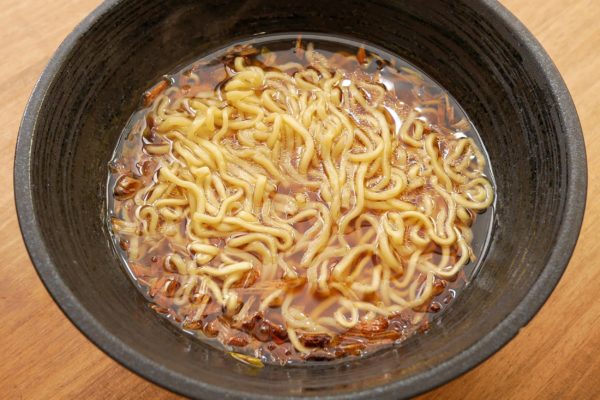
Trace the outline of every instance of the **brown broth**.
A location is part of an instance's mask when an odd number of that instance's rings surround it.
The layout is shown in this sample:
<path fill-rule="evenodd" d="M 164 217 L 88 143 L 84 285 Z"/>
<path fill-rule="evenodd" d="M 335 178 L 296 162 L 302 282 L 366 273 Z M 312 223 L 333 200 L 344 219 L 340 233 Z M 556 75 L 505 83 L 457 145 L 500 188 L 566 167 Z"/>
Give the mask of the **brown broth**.
<path fill-rule="evenodd" d="M 145 244 L 143 236 L 138 236 L 139 245 L 145 252 L 132 261 L 129 252 L 131 244 L 122 234 L 114 233 L 115 246 L 125 268 L 138 288 L 158 312 L 187 332 L 212 345 L 256 357 L 267 363 L 287 363 L 330 360 L 364 355 L 392 344 L 399 344 L 415 333 L 427 331 L 431 322 L 444 313 L 467 283 L 474 277 L 479 261 L 484 255 L 493 215 L 493 206 L 476 217 L 472 227 L 474 259 L 466 265 L 452 281 L 436 279 L 437 296 L 420 308 L 405 311 L 388 319 L 380 317 L 347 330 L 339 330 L 333 338 L 317 334 L 300 334 L 300 340 L 305 346 L 317 349 L 307 356 L 302 356 L 288 341 L 279 307 L 271 307 L 263 314 L 238 324 L 225 316 L 220 306 L 213 301 L 205 308 L 201 322 L 190 320 L 189 310 L 174 303 L 172 297 L 179 284 L 179 273 L 164 268 L 166 253 L 174 252 L 186 257 L 185 251 L 165 237 L 157 243 Z M 406 118 L 407 110 L 416 109 L 432 129 L 459 137 L 471 137 L 488 158 L 475 128 L 452 96 L 435 82 L 409 63 L 378 48 L 338 37 L 302 34 L 302 43 L 312 42 L 316 50 L 327 57 L 334 66 L 360 74 L 378 74 L 378 80 L 406 106 L 400 109 L 390 102 L 387 116 L 390 123 Z M 126 192 L 120 200 L 113 195 L 117 182 L 125 176 L 134 178 L 144 186 L 156 180 L 157 163 L 144 150 L 144 145 L 164 143 L 153 132 L 153 121 L 147 117 L 149 104 L 155 95 L 171 86 L 183 88 L 186 96 L 192 96 L 200 91 L 218 89 L 229 74 L 231 47 L 227 46 L 212 53 L 167 76 L 145 94 L 143 105 L 131 118 L 123 132 L 111 162 L 108 183 L 109 225 L 120 219 L 134 219 L 135 209 Z M 272 58 L 276 55 L 277 63 L 302 62 L 302 48 L 297 46 L 297 33 L 258 37 L 237 43 L 237 53 L 246 51 L 244 45 L 254 45 L 259 54 L 246 56 L 247 62 L 267 69 L 272 68 Z M 311 294 L 304 279 L 300 279 L 293 289 L 306 310 L 312 310 L 325 300 L 323 296 Z M 304 196 L 308 199 L 319 200 L 323 194 L 295 184 L 277 186 L 277 193 Z M 258 290 L 253 284 L 253 274 L 247 274 L 238 290 L 243 304 Z M 352 247 L 365 235 L 367 225 L 353 226 L 344 236 Z M 404 201 L 411 202 L 433 190 L 428 186 L 402 197 Z M 366 63 L 347 60 L 344 55 L 359 53 L 362 46 Z M 302 220 L 293 226 L 300 232 L 307 232 L 313 224 Z M 378 263 L 373 256 L 359 275 L 367 277 L 366 272 Z M 289 262 L 298 264 L 303 255 L 301 251 L 291 256 Z M 188 220 L 184 219 L 176 229 L 184 236 Z M 364 123 L 359 109 L 354 116 L 356 124 Z M 213 239 L 212 243 L 222 248 L 226 242 L 221 239 Z M 488 159 L 485 176 L 493 182 Z M 200 77 L 199 83 L 189 78 L 192 70 Z M 439 143 L 440 151 L 444 152 L 444 143 Z M 169 153 L 161 157 L 174 158 Z M 277 269 L 278 278 L 282 270 Z M 245 147 L 237 142 L 240 149 Z"/>

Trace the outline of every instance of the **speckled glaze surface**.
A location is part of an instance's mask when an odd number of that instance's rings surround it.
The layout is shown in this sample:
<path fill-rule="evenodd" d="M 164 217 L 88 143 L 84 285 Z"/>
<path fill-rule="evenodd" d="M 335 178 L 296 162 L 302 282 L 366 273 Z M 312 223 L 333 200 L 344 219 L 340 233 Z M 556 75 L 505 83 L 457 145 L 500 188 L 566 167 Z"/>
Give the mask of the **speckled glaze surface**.
<path fill-rule="evenodd" d="M 393 0 L 316 2 L 311 0 L 185 1 L 107 1 L 77 27 L 60 47 L 37 84 L 22 121 L 15 162 L 15 193 L 20 224 L 30 256 L 47 288 L 68 317 L 94 343 L 125 366 L 164 387 L 195 398 L 406 398 L 437 386 L 476 366 L 510 340 L 536 313 L 559 280 L 574 248 L 584 211 L 587 179 L 584 146 L 577 114 L 559 73 L 540 46 L 519 22 L 495 1 L 439 1 L 427 3 Z M 254 369 L 183 334 L 152 311 L 126 276 L 112 250 L 104 219 L 106 165 L 123 126 L 139 102 L 141 93 L 163 74 L 227 42 L 255 34 L 297 31 L 340 34 L 371 42 L 405 58 L 432 76 L 454 95 L 477 127 L 488 150 L 496 180 L 498 198 L 491 242 L 478 276 L 428 334 L 417 336 L 400 346 L 357 361 L 308 367 Z"/>

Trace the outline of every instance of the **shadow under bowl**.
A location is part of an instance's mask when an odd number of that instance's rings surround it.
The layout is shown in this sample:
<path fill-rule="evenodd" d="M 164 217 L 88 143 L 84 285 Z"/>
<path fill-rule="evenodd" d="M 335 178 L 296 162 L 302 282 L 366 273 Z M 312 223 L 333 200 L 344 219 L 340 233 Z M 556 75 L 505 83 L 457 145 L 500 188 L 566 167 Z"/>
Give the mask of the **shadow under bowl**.
<path fill-rule="evenodd" d="M 499 4 L 491 0 L 418 2 L 406 0 L 344 1 L 291 0 L 277 3 L 270 0 L 194 1 L 127 0 L 105 2 L 75 29 L 53 57 L 33 92 L 19 132 L 15 164 L 15 194 L 21 229 L 31 258 L 46 287 L 71 321 L 101 349 L 133 371 L 162 386 L 194 398 L 261 398 L 314 396 L 324 398 L 407 398 L 448 381 L 483 361 L 511 339 L 540 308 L 562 275 L 575 245 L 584 212 L 587 179 L 584 144 L 576 111 L 557 69 L 529 32 Z M 356 361 L 307 367 L 278 367 L 250 368 L 184 334 L 151 310 L 123 271 L 115 257 L 105 223 L 107 162 L 127 119 L 138 106 L 141 93 L 164 74 L 232 40 L 258 34 L 300 31 L 343 35 L 370 42 L 403 57 L 433 77 L 455 97 L 475 123 L 489 154 L 497 185 L 497 206 L 488 250 L 477 277 L 427 335 L 418 335 L 403 345 Z"/>

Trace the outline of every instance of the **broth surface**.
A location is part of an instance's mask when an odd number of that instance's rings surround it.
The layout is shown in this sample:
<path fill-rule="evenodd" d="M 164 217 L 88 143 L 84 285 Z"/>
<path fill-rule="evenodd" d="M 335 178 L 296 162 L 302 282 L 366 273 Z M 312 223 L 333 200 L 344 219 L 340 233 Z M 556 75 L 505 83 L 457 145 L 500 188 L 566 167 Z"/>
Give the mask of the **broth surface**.
<path fill-rule="evenodd" d="M 493 183 L 487 155 L 474 126 L 454 99 L 439 85 L 409 63 L 382 50 L 333 36 L 289 35 L 260 36 L 219 50 L 166 77 L 144 94 L 143 104 L 126 125 L 110 165 L 108 189 L 109 221 L 117 249 L 130 276 L 155 309 L 184 330 L 252 364 L 321 361 L 360 356 L 403 341 L 415 333 L 427 331 L 431 322 L 448 308 L 473 275 L 484 251 L 492 220 Z"/>

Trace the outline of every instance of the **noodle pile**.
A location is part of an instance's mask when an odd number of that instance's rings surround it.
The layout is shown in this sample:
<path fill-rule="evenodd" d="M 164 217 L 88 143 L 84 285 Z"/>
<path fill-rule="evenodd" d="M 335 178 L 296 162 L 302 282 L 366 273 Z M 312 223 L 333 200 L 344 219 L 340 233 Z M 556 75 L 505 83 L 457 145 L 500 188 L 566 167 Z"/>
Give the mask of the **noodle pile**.
<path fill-rule="evenodd" d="M 406 105 L 373 74 L 333 67 L 332 62 L 309 45 L 302 53 L 305 62 L 277 63 L 276 58 L 267 56 L 262 64 L 238 53 L 226 58 L 217 87 L 204 83 L 195 69 L 187 72 L 187 85 L 162 84 L 149 99 L 144 121 L 143 151 L 136 155 L 138 173 L 124 166 L 114 189 L 119 211 L 111 224 L 126 251 L 132 271 L 159 306 L 187 329 L 200 330 L 225 344 L 257 356 L 262 354 L 254 342 L 290 343 L 296 353 L 307 355 L 323 348 L 335 348 L 349 332 L 385 330 L 394 316 L 424 310 L 473 257 L 471 227 L 476 213 L 487 209 L 493 201 L 493 188 L 484 175 L 485 159 L 472 139 L 456 136 L 426 122 L 426 113 Z M 269 320 L 271 330 L 261 337 L 256 325 Z M 389 342 L 400 336 L 363 336 Z M 423 314 L 413 313 L 412 324 L 418 324 Z"/>

